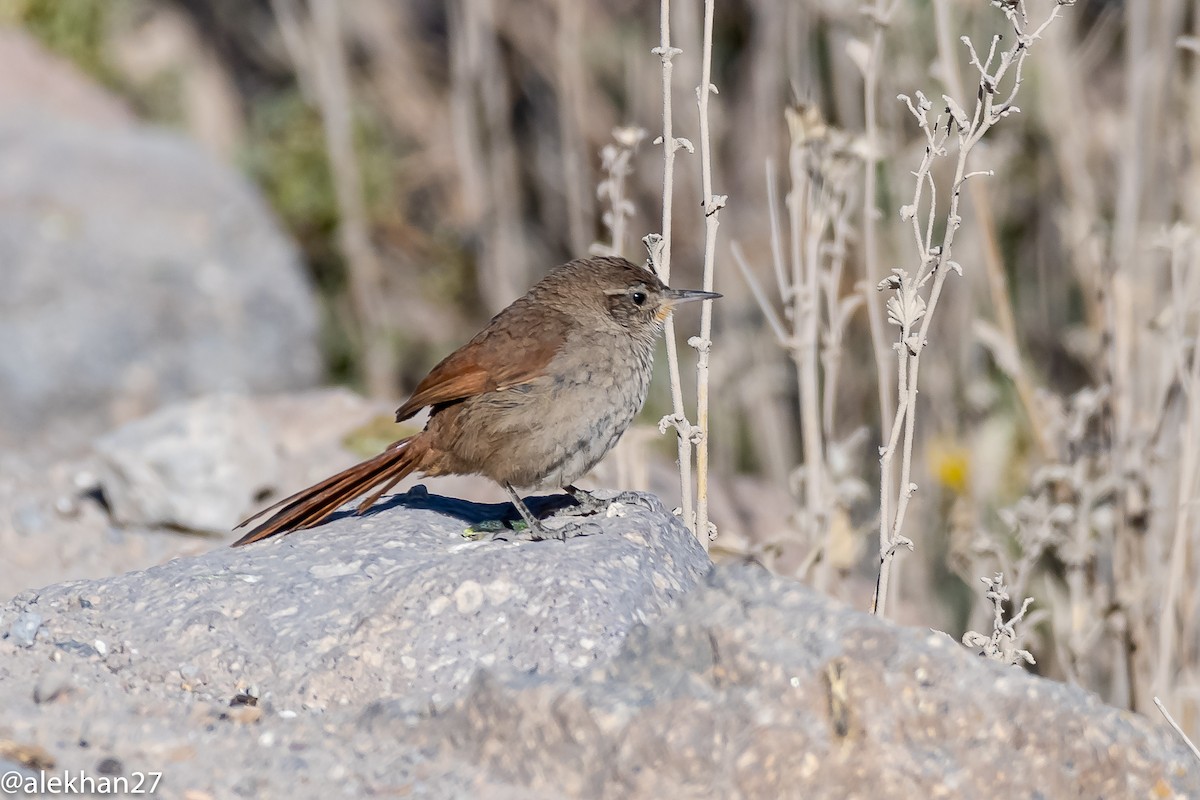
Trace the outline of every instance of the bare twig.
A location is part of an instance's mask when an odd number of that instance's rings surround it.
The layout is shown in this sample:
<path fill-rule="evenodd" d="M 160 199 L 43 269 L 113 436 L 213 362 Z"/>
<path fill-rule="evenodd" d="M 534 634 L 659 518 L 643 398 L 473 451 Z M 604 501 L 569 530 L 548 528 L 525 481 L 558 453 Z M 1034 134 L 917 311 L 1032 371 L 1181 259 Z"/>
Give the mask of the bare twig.
<path fill-rule="evenodd" d="M 913 201 L 900 209 L 901 219 L 910 222 L 919 259 L 915 274 L 897 268 L 878 288 L 894 292 L 887 305 L 890 322 L 900 328 L 900 337 L 894 346 L 898 360 L 898 406 L 880 455 L 880 568 L 871 612 L 885 615 L 888 600 L 891 566 L 899 546 L 913 548 L 913 542 L 901 534 L 908 506 L 917 486 L 911 480 L 920 357 L 948 274 L 962 270 L 952 259 L 955 236 L 963 221 L 959 209 L 961 191 L 968 178 L 982 173 L 966 170 L 970 151 L 997 122 L 1018 110 L 1012 102 L 1021 85 L 1021 68 L 1032 44 L 1058 16 L 1065 0 L 1057 0 L 1043 24 L 1032 35 L 1026 32 L 1024 20 L 1013 5 L 1000 5 L 1015 34 L 1013 43 L 1004 52 L 999 50 L 1000 36 L 993 37 L 986 57 L 981 59 L 969 37 L 961 37 L 979 77 L 976 101 L 970 115 L 954 98 L 943 94 L 944 110 L 930 121 L 933 103 L 919 91 L 915 101 L 907 95 L 900 95 L 926 137 L 926 148 L 916 176 Z M 954 137 L 958 151 L 942 239 L 936 246 L 933 241 L 934 221 L 939 218 L 937 187 L 931 170 L 936 159 L 948 155 L 948 143 Z M 900 450 L 899 491 L 893 496 L 893 459 Z M 1011 76 L 1011 87 L 1003 100 L 997 102 L 1002 83 Z"/>
<path fill-rule="evenodd" d="M 785 200 L 789 214 L 790 244 L 790 279 L 783 293 L 790 301 L 787 312 L 792 323 L 793 337 L 790 352 L 796 367 L 801 429 L 803 436 L 803 463 L 804 506 L 808 529 L 823 532 L 828 530 L 833 498 L 826 489 L 826 445 L 822 423 L 820 380 L 821 291 L 824 266 L 821 252 L 838 200 L 844 188 L 828 174 L 832 159 L 828 156 L 830 129 L 817 108 L 812 106 L 785 110 L 790 135 L 789 164 L 790 189 Z"/>
<path fill-rule="evenodd" d="M 660 0 L 660 44 L 651 52 L 659 57 L 662 65 L 663 133 L 654 143 L 663 145 L 664 159 L 662 226 L 660 237 L 653 243 L 647 242 L 651 264 L 665 284 L 670 282 L 672 209 L 675 151 L 681 147 L 694 150 L 690 142 L 674 136 L 672 110 L 672 86 L 673 58 L 683 51 L 671 45 L 670 30 L 670 0 Z M 681 492 L 681 512 L 684 523 L 695 533 L 695 524 L 691 470 L 693 430 L 684 410 L 678 352 L 673 318 L 668 318 L 665 333 L 673 412 L 660 421 L 660 432 L 672 428 L 676 429 Z"/>
<path fill-rule="evenodd" d="M 315 39 L 310 60 L 316 70 L 315 83 L 339 213 L 338 237 L 347 265 L 352 298 L 362 327 L 365 381 L 368 393 L 376 398 L 394 395 L 394 375 L 393 354 L 381 301 L 383 268 L 371 239 L 358 161 L 355 154 L 353 137 L 354 123 L 338 0 L 310 0 L 310 10 L 315 30 Z"/>
<path fill-rule="evenodd" d="M 1152 699 L 1170 725 L 1183 740 L 1196 758 L 1200 761 L 1200 751 L 1182 729 L 1165 707 L 1161 700 L 1157 696 Z"/>
<path fill-rule="evenodd" d="M 637 127 L 624 127 L 613 130 L 613 143 L 604 146 L 601 151 L 601 164 L 606 176 L 597 186 L 597 197 L 609 205 L 602 215 L 603 223 L 610 233 L 609 245 L 594 243 L 590 249 L 596 254 L 622 255 L 625 251 L 625 231 L 627 222 L 634 212 L 634 205 L 626 196 L 625 179 L 632 173 L 631 160 L 647 131 Z"/>
<path fill-rule="evenodd" d="M 581 111 L 584 100 L 582 61 L 580 46 L 585 4 L 570 0 L 558 0 L 557 57 L 559 68 L 556 73 L 559 102 L 559 124 L 562 140 L 562 161 L 569 236 L 572 252 L 581 254 L 593 238 L 591 228 L 594 212 L 589 189 L 585 188 L 587 167 L 583 159 L 584 139 L 581 129 Z"/>
<path fill-rule="evenodd" d="M 985 657 L 1010 665 L 1014 665 L 1022 661 L 1031 665 L 1036 663 L 1032 654 L 1027 650 L 1019 648 L 1020 638 L 1015 627 L 1024 620 L 1033 599 L 1028 597 L 1023 600 L 1020 609 L 1005 621 L 1004 614 L 1004 604 L 1011 599 L 1008 586 L 1004 582 L 1004 574 L 998 573 L 993 577 L 980 579 L 988 586 L 986 596 L 993 608 L 992 633 L 986 636 L 975 631 L 969 631 L 962 636 L 962 643 L 968 647 L 978 647 Z"/>
<path fill-rule="evenodd" d="M 878 220 L 880 216 L 877 194 L 877 173 L 881 147 L 878 125 L 878 91 L 880 79 L 880 67 L 883 57 L 884 34 L 899 0 L 875 0 L 874 5 L 865 8 L 864 14 L 873 24 L 871 41 L 863 69 L 864 86 L 865 152 L 862 231 L 866 282 L 862 289 L 867 309 L 869 327 L 878 376 L 878 388 L 881 426 L 893 417 L 894 375 L 882 308 L 869 294 L 883 277 L 879 256 L 878 233 Z"/>
<path fill-rule="evenodd" d="M 983 261 L 997 326 L 1002 335 L 1006 351 L 1015 354 L 1020 352 L 1014 314 L 996 231 L 990 196 L 983 182 L 969 182 L 969 189 L 983 244 Z M 1049 444 L 1041 417 L 1036 405 L 1036 393 L 1028 372 L 1018 357 L 1000 362 L 1013 382 L 1029 423 L 1038 452 L 1044 459 L 1050 455 Z M 965 97 L 965 91 L 953 52 L 948 0 L 935 0 L 933 7 L 941 71 L 950 94 L 955 97 Z"/>
<path fill-rule="evenodd" d="M 711 83 L 713 21 L 715 0 L 705 0 L 701 82 L 697 89 L 700 132 L 700 144 L 702 199 L 705 222 L 705 252 L 703 276 L 703 290 L 713 290 L 717 230 L 719 225 L 719 213 L 726 203 L 727 196 L 713 194 L 712 181 L 711 148 L 708 107 L 710 96 L 718 91 Z M 716 531 L 710 531 L 708 515 L 708 476 L 709 454 L 707 431 L 709 427 L 709 357 L 711 345 L 712 300 L 702 302 L 700 335 L 689 339 L 689 344 L 697 349 L 697 426 L 701 433 L 696 446 L 696 478 L 697 484 L 695 533 L 706 550 Z"/>
<path fill-rule="evenodd" d="M 814 582 L 819 589 L 828 589 L 838 541 L 850 535 L 849 506 L 866 495 L 866 485 L 847 474 L 845 453 L 860 437 L 856 433 L 842 443 L 834 442 L 838 375 L 842 337 L 849 318 L 863 302 L 857 288 L 847 298 L 840 295 L 849 223 L 850 192 L 860 163 L 857 144 L 850 136 L 828 124 L 815 106 L 786 109 L 790 139 L 787 250 L 778 217 L 774 175 L 769 162 L 767 177 L 772 263 L 784 312 L 778 312 L 755 277 L 738 243 L 732 245 L 733 255 L 778 342 L 795 365 L 805 461 L 792 475 L 804 502 L 796 520 L 811 549 L 798 573 L 804 575 L 819 563 Z"/>

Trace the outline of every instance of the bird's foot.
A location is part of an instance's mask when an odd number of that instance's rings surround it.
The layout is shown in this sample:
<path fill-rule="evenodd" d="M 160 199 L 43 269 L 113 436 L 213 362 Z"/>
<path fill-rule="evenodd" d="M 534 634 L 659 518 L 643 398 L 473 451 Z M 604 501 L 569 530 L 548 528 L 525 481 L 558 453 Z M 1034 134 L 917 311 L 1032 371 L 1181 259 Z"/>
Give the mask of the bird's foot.
<path fill-rule="evenodd" d="M 610 516 L 619 515 L 623 506 L 633 505 L 649 510 L 653 510 L 652 504 L 641 494 L 631 491 L 622 491 L 610 497 L 602 498 L 593 493 L 569 485 L 565 489 L 578 505 L 565 507 L 555 512 L 553 517 L 571 517 L 601 515 Z"/>
<path fill-rule="evenodd" d="M 535 525 L 531 526 L 523 521 L 513 523 L 511 527 L 502 521 L 489 521 L 471 526 L 463 534 L 464 538 L 476 541 L 535 541 L 555 540 L 562 541 L 581 536 L 595 535 L 604 532 L 598 524 L 590 522 L 575 522 L 563 519 L 551 519 L 547 521 L 537 520 Z"/>
<path fill-rule="evenodd" d="M 579 521 L 574 521 L 551 517 L 546 520 L 539 520 L 536 528 L 527 528 L 525 531 L 530 541 L 538 541 L 552 539 L 563 541 L 573 538 L 599 534 L 603 532 L 601 526 L 593 522 Z"/>

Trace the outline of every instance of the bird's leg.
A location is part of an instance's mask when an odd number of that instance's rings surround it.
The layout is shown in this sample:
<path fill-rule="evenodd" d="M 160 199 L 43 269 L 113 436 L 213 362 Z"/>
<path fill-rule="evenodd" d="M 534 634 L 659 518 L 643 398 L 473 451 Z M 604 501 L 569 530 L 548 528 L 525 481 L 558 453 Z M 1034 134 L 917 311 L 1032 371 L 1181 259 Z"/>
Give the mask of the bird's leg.
<path fill-rule="evenodd" d="M 562 487 L 575 501 L 578 505 L 571 507 L 567 507 L 556 512 L 554 516 L 587 516 L 606 513 L 613 503 L 620 503 L 628 505 L 636 505 L 653 511 L 651 504 L 640 494 L 630 491 L 624 491 L 609 499 L 602 499 L 592 493 L 572 485 Z"/>
<path fill-rule="evenodd" d="M 552 534 L 544 527 L 539 519 L 527 507 L 511 484 L 507 483 L 502 484 L 508 493 L 514 506 L 528 527 L 531 538 L 535 541 L 550 538 Z"/>
<path fill-rule="evenodd" d="M 592 523 L 571 524 L 560 528 L 550 529 L 530 511 L 514 488 L 508 483 L 503 484 L 517 510 L 528 527 L 522 538 L 527 538 L 534 542 L 549 539 L 563 540 L 577 536 L 588 535 L 599 532 L 599 526 Z M 504 538 L 502 535 L 492 538 Z"/>

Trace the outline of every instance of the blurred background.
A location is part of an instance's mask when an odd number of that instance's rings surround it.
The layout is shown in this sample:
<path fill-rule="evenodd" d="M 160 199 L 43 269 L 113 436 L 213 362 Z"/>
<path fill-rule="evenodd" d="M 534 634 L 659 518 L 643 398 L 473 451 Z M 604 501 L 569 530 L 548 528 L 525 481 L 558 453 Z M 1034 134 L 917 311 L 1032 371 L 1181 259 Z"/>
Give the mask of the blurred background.
<path fill-rule="evenodd" d="M 556 0 L 0 0 L 0 479 L 0 500 L 10 512 L 0 543 L 24 554 L 0 572 L 7 594 L 50 580 L 100 573 L 214 545 L 180 531 L 212 529 L 403 434 L 386 419 L 424 372 L 555 264 L 600 248 L 643 261 L 642 235 L 660 230 L 662 156 L 658 3 Z M 1035 598 L 1009 644 L 1032 650 L 1039 673 L 1085 685 L 1112 703 L 1145 712 L 1158 694 L 1193 733 L 1200 722 L 1200 591 L 1196 590 L 1200 364 L 1196 359 L 1200 117 L 1200 4 L 1183 0 L 1094 0 L 1069 7 L 1030 49 L 1016 106 L 972 153 L 971 169 L 995 171 L 968 184 L 954 258 L 964 275 L 949 278 L 922 362 L 907 550 L 896 559 L 894 616 L 953 635 L 994 627 L 982 579 L 1003 571 L 1015 607 Z M 712 397 L 714 558 L 753 560 L 866 609 L 878 560 L 880 408 L 895 407 L 894 327 L 882 349 L 872 342 L 868 310 L 887 301 L 873 285 L 893 268 L 917 268 L 911 225 L 901 219 L 927 139 L 897 94 L 951 95 L 972 109 L 979 80 L 961 36 L 985 52 L 992 35 L 1013 33 L 997 5 L 973 0 L 907 0 L 864 6 L 839 0 L 719 0 L 714 38 L 712 120 L 714 191 L 729 195 L 718 239 Z M 129 511 L 120 486 L 166 435 L 188 452 L 219 429 L 214 464 L 240 463 L 216 497 L 237 496 L 226 516 L 174 517 Z M 650 489 L 677 503 L 673 440 L 656 432 L 671 403 L 661 368 L 642 421 L 597 473 L 594 484 Z M 675 133 L 697 144 L 702 3 L 672 2 Z M 698 156 L 676 156 L 673 285 L 699 287 L 704 241 Z M 953 158 L 936 164 L 942 230 Z M 1028 0 L 1031 30 L 1051 12 L 1050 0 Z M 444 489 L 496 500 L 491 488 L 453 484 Z M 805 397 L 797 373 L 817 374 L 820 394 Z M 47 554 L 38 549 L 52 530 L 72 531 Z M 821 424 L 805 443 L 800 422 L 807 409 Z M 679 318 L 681 344 L 698 326 L 694 312 Z M 815 469 L 822 475 L 818 497 L 805 492 Z"/>

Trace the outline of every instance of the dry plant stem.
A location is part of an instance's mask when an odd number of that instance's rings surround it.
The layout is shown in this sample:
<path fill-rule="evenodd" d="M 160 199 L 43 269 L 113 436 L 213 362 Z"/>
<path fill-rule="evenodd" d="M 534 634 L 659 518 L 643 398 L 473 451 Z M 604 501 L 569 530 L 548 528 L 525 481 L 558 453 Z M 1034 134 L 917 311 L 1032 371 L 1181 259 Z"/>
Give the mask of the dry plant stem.
<path fill-rule="evenodd" d="M 1012 595 L 1010 587 L 1005 584 L 1003 573 L 996 573 L 993 577 L 981 579 L 987 586 L 986 596 L 992 605 L 992 633 L 987 636 L 970 629 L 962 638 L 962 643 L 969 647 L 980 647 L 984 656 L 1011 665 L 1023 663 L 1037 664 L 1030 651 L 1017 647 L 1021 639 L 1016 626 L 1026 621 L 1026 615 L 1034 599 L 1026 597 L 1017 611 L 1006 621 L 1004 617 L 1005 603 L 1018 595 Z"/>
<path fill-rule="evenodd" d="M 1181 252 L 1182 247 L 1177 245 L 1171 252 L 1171 267 L 1174 304 L 1172 319 L 1177 381 L 1182 389 L 1186 406 L 1176 502 L 1177 514 L 1168 561 L 1169 567 L 1167 584 L 1158 621 L 1158 641 L 1157 666 L 1154 682 L 1155 692 L 1165 695 L 1171 690 L 1171 670 L 1176 667 L 1175 652 L 1180 618 L 1187 619 L 1179 603 L 1184 584 L 1186 567 L 1190 562 L 1187 551 L 1191 525 L 1191 512 L 1195 497 L 1197 425 L 1200 420 L 1200 357 L 1185 358 L 1188 345 L 1182 326 L 1189 312 L 1184 277 L 1184 259 L 1190 256 Z"/>
<path fill-rule="evenodd" d="M 580 43 L 584 5 L 576 0 L 558 0 L 557 53 L 558 64 L 559 122 L 562 140 L 562 153 L 568 226 L 571 247 L 573 253 L 583 253 L 591 242 L 590 222 L 593 215 L 590 192 L 586 188 L 585 175 L 588 167 L 582 162 L 583 138 L 580 128 L 582 100 L 584 96 Z"/>
<path fill-rule="evenodd" d="M 803 162 L 804 150 L 799 144 L 793 143 L 789 160 L 792 188 L 788 200 L 792 247 L 793 320 L 798 334 L 797 347 L 791 350 L 796 363 L 805 464 L 805 502 L 818 530 L 823 529 L 827 520 L 827 496 L 824 490 L 824 451 L 820 410 L 819 341 L 820 318 L 819 301 L 820 243 L 825 228 L 822 204 L 814 200 L 813 193 L 820 191 L 811 180 Z"/>
<path fill-rule="evenodd" d="M 447 18 L 450 41 L 450 130 L 458 174 L 462 187 L 462 199 L 466 218 L 472 225 L 480 225 L 487 192 L 487 160 L 476 132 L 476 119 L 473 81 L 475 53 L 479 48 L 474 43 L 477 37 L 468 22 L 466 13 L 459 3 L 447 3 Z"/>
<path fill-rule="evenodd" d="M 781 228 L 777 211 L 778 207 L 778 194 L 776 183 L 774 164 L 771 159 L 767 159 L 765 167 L 766 171 L 767 202 L 770 226 L 770 238 L 772 254 L 772 263 L 779 293 L 785 306 L 792 300 L 785 270 L 785 260 L 783 252 Z"/>
<path fill-rule="evenodd" d="M 597 196 L 602 200 L 607 199 L 609 208 L 602 214 L 602 222 L 610 231 L 610 244 L 606 247 L 598 243 L 593 244 L 591 251 L 598 254 L 625 255 L 625 233 L 628 219 L 635 213 L 633 203 L 626 198 L 626 179 L 631 173 L 630 163 L 633 155 L 646 133 L 643 129 L 634 127 L 614 129 L 613 134 L 614 142 L 601 149 L 601 162 L 606 176 L 597 189 Z"/>
<path fill-rule="evenodd" d="M 663 200 L 662 217 L 662 243 L 656 263 L 660 278 L 666 283 L 670 283 L 671 231 L 675 150 L 684 145 L 674 136 L 672 113 L 672 59 L 682 50 L 672 47 L 670 37 L 670 0 L 660 0 L 660 45 L 651 52 L 659 56 L 662 65 L 663 131 L 661 138 L 664 154 Z M 673 412 L 668 422 L 677 430 L 678 464 L 680 474 L 682 519 L 689 529 L 696 533 L 691 478 L 692 439 L 684 410 L 678 352 L 673 318 L 667 318 L 665 333 Z"/>
<path fill-rule="evenodd" d="M 1183 730 L 1168 711 L 1162 701 L 1158 697 L 1154 697 L 1153 700 L 1155 704 L 1171 726 L 1182 739 L 1197 759 L 1200 760 L 1200 751 Z"/>
<path fill-rule="evenodd" d="M 289 60 L 292 64 L 301 94 L 307 104 L 317 105 L 317 94 L 311 83 L 315 72 L 308 44 L 308 37 L 300 20 L 295 5 L 296 0 L 271 0 L 271 9 Z"/>
<path fill-rule="evenodd" d="M 502 41 L 495 0 L 470 0 L 462 3 L 464 24 L 468 29 L 468 41 L 474 44 L 472 54 L 478 100 L 486 132 L 481 131 L 488 155 L 486 185 L 488 196 L 485 218 L 488 226 L 479 268 L 482 293 L 488 304 L 497 309 L 524 291 L 529 260 L 520 205 L 515 199 L 519 194 L 521 166 L 511 116 L 512 100 L 505 73 Z"/>
<path fill-rule="evenodd" d="M 868 8 L 866 13 L 874 25 L 864 77 L 864 108 L 866 151 L 864 163 L 863 230 L 864 259 L 867 284 L 863 287 L 871 339 L 877 368 L 880 415 L 881 426 L 894 416 L 893 399 L 893 376 L 890 352 L 882 307 L 871 294 L 883 278 L 878 242 L 877 169 L 879 161 L 878 92 L 885 30 L 899 0 L 875 0 L 874 6 Z"/>
<path fill-rule="evenodd" d="M 993 37 L 986 58 L 981 59 L 968 39 L 964 38 L 972 64 L 980 73 L 980 89 L 971 118 L 952 98 L 944 97 L 950 119 L 939 116 L 931 124 L 926 115 L 933 105 L 919 93 L 916 107 L 910 98 L 902 97 L 922 127 L 928 143 L 917 173 L 913 203 L 902 210 L 902 217 L 911 221 L 920 264 L 914 277 L 903 275 L 894 280 L 900 314 L 901 335 L 896 347 L 898 362 L 898 405 L 887 444 L 881 455 L 880 568 L 871 612 L 885 616 L 890 588 L 890 571 L 898 547 L 912 547 L 912 542 L 901 534 L 909 502 L 916 488 L 911 479 L 920 360 L 947 275 L 960 268 L 951 260 L 955 235 L 962 221 L 959 211 L 961 190 L 967 179 L 983 173 L 967 173 L 968 154 L 994 124 L 1013 110 L 1013 101 L 1021 85 L 1021 70 L 1030 45 L 1058 17 L 1062 4 L 1056 3 L 1046 21 L 1031 35 L 1024 33 L 1015 7 L 1007 7 L 1004 13 L 1015 29 L 1017 41 L 1005 51 L 998 52 L 1000 37 Z M 933 242 L 934 221 L 938 216 L 936 186 L 931 171 L 934 160 L 943 155 L 952 131 L 957 134 L 958 154 L 943 239 L 937 248 Z M 899 489 L 893 516 L 890 501 L 893 461 L 898 449 L 901 455 Z M 998 98 L 1000 84 L 1014 66 L 1012 86 L 1005 98 Z M 924 230 L 921 224 L 925 185 L 929 187 L 928 213 Z M 923 300 L 918 292 L 932 279 L 928 301 Z M 919 318 L 919 329 L 912 330 Z M 919 306 L 920 313 L 909 311 Z"/>
<path fill-rule="evenodd" d="M 352 297 L 361 324 L 365 363 L 364 375 L 368 394 L 374 397 L 386 397 L 394 394 L 393 366 L 381 299 L 382 267 L 371 240 L 359 167 L 353 145 L 353 115 L 350 103 L 351 90 L 347 70 L 338 0 L 310 0 L 310 10 L 316 33 L 316 47 L 312 58 L 316 71 L 315 83 L 339 212 L 338 233 L 340 246 L 347 263 Z"/>
<path fill-rule="evenodd" d="M 833 236 L 832 248 L 833 252 L 827 281 L 826 302 L 826 318 L 830 321 L 827 333 L 828 340 L 822 347 L 822 362 L 824 369 L 822 412 L 823 437 L 827 443 L 833 441 L 835 416 L 837 409 L 837 392 L 843 346 L 842 341 L 843 330 L 839 323 L 841 310 L 838 304 L 837 289 L 841 284 L 845 263 L 846 243 L 851 230 L 843 208 L 839 205 L 834 206 L 831 223 Z"/>
<path fill-rule="evenodd" d="M 998 328 L 1011 352 L 1016 354 L 1020 352 L 1013 309 L 1009 293 L 1005 271 L 997 240 L 994 217 L 987 188 L 982 182 L 971 182 L 969 187 L 976 220 L 982 235 L 985 272 Z M 964 97 L 965 93 L 953 50 L 948 0 L 934 0 L 933 6 L 941 70 L 951 97 Z M 1035 389 L 1022 361 L 1018 358 L 1013 361 L 1015 371 L 1010 376 L 1014 383 L 1018 396 L 1029 422 L 1038 451 L 1043 458 L 1052 456 L 1043 421 L 1037 411 Z"/>
<path fill-rule="evenodd" d="M 1129 4 L 1125 9 L 1126 90 L 1128 99 L 1127 114 L 1124 121 L 1126 142 L 1120 161 L 1119 187 L 1113 234 L 1113 254 L 1115 265 L 1129 265 L 1135 254 L 1137 231 L 1141 218 L 1140 211 L 1145 172 L 1146 136 L 1146 122 L 1151 92 L 1144 91 L 1153 68 L 1149 50 L 1151 38 L 1149 28 L 1150 14 L 1139 4 Z"/>
<path fill-rule="evenodd" d="M 784 312 L 778 312 L 749 268 L 739 243 L 733 242 L 730 250 L 778 343 L 794 364 L 798 393 L 798 417 L 803 433 L 803 467 L 795 472 L 802 477 L 803 528 L 814 544 L 799 574 L 818 564 L 813 585 L 824 591 L 833 575 L 834 514 L 845 499 L 832 475 L 828 457 L 835 428 L 838 369 L 843 331 L 850 314 L 862 303 L 857 289 L 848 298 L 839 296 L 845 264 L 846 243 L 850 229 L 848 188 L 858 159 L 848 157 L 842 132 L 826 126 L 817 113 L 787 112 L 791 142 L 789 151 L 788 244 L 786 255 L 773 166 L 768 160 L 766 174 L 772 267 Z"/>
<path fill-rule="evenodd" d="M 705 217 L 705 253 L 703 275 L 703 290 L 712 291 L 714 283 L 715 251 L 720 209 L 725 205 L 726 197 L 713 195 L 712 182 L 711 149 L 708 108 L 709 97 L 717 91 L 711 83 L 712 40 L 715 0 L 705 0 L 701 83 L 697 88 L 703 208 Z M 697 426 L 699 433 L 696 445 L 696 522 L 694 531 L 707 552 L 709 544 L 708 493 L 709 361 L 711 344 L 712 300 L 702 302 L 700 335 L 688 341 L 698 350 L 697 367 Z"/>

